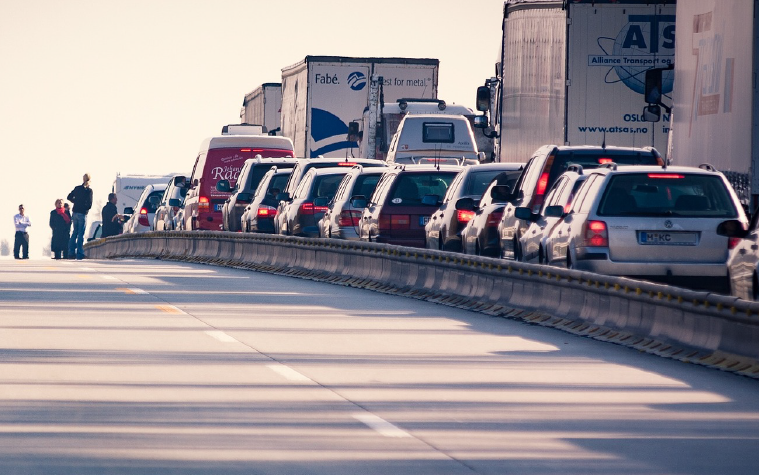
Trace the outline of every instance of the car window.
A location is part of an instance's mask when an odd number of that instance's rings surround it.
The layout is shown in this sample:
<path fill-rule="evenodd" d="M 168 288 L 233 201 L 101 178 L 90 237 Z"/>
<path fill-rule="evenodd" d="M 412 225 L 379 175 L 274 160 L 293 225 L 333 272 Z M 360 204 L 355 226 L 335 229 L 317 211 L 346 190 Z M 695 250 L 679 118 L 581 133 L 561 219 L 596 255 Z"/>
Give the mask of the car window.
<path fill-rule="evenodd" d="M 543 213 L 546 207 L 556 205 L 561 195 L 561 193 L 566 185 L 568 178 L 563 176 L 559 178 L 549 191 L 546 197 L 543 208 L 540 213 Z"/>
<path fill-rule="evenodd" d="M 598 179 L 598 175 L 594 174 L 589 176 L 587 180 L 582 184 L 576 195 L 576 197 L 572 206 L 572 211 L 579 213 L 582 205 L 588 193 L 593 182 Z"/>
<path fill-rule="evenodd" d="M 600 188 L 604 182 L 604 177 L 599 175 L 595 175 L 593 182 L 588 186 L 587 190 L 588 190 L 580 206 L 580 213 L 589 213 L 592 205 L 594 203 Z"/>
<path fill-rule="evenodd" d="M 597 213 L 601 216 L 670 216 L 702 218 L 716 217 L 723 218 L 735 218 L 739 215 L 721 177 L 712 175 L 669 173 L 662 173 L 646 173 L 624 174 L 613 176 L 605 190 Z"/>
<path fill-rule="evenodd" d="M 149 213 L 155 213 L 160 203 L 152 204 L 150 198 L 153 197 L 161 197 L 165 190 L 157 190 L 159 191 L 154 191 L 149 194 L 147 198 L 143 203 L 142 207 L 146 208 Z"/>
<path fill-rule="evenodd" d="M 371 196 L 376 188 L 380 179 L 381 175 L 377 174 L 372 174 L 370 175 L 359 175 L 353 187 L 352 195 Z"/>
<path fill-rule="evenodd" d="M 649 151 L 642 151 L 607 150 L 599 149 L 597 150 L 560 150 L 554 156 L 551 165 L 548 181 L 549 186 L 555 180 L 566 171 L 570 164 L 576 164 L 580 165 L 585 169 L 591 169 L 596 168 L 605 163 L 613 162 L 619 165 L 662 165 L 660 159 L 653 153 Z"/>
<path fill-rule="evenodd" d="M 421 205 L 422 199 L 425 195 L 436 195 L 440 197 L 444 196 L 450 183 L 454 180 L 457 172 L 429 172 L 425 173 L 401 173 L 398 177 L 397 182 L 388 197 L 387 204 L 394 205 Z"/>
<path fill-rule="evenodd" d="M 314 178 L 311 188 L 311 196 L 315 198 L 318 197 L 325 197 L 332 199 L 334 196 L 340 183 L 345 175 L 341 174 L 331 174 L 329 175 L 319 175 Z"/>
<path fill-rule="evenodd" d="M 461 171 L 456 177 L 449 187 L 443 201 L 447 202 L 451 200 L 453 196 L 456 192 L 464 178 L 468 174 L 464 171 Z"/>
<path fill-rule="evenodd" d="M 468 195 L 481 196 L 495 177 L 502 173 L 502 170 L 485 170 L 476 172 L 470 173 L 467 180 L 463 194 Z"/>

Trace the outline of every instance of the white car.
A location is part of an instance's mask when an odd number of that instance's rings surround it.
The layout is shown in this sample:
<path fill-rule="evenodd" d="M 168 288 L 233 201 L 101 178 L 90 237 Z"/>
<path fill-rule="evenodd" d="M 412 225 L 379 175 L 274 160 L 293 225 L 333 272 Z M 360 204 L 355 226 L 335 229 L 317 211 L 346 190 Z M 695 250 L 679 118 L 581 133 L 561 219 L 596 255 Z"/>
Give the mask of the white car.
<path fill-rule="evenodd" d="M 140 196 L 135 207 L 132 215 L 124 225 L 123 230 L 123 234 L 145 232 L 153 230 L 154 215 L 167 186 L 166 183 L 155 184 L 147 185 Z"/>

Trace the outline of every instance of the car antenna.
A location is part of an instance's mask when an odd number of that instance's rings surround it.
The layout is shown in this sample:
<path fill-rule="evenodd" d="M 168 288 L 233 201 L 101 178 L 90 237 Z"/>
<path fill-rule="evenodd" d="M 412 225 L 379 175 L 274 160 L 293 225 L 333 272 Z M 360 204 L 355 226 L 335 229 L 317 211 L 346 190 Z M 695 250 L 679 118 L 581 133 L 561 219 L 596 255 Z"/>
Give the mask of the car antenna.
<path fill-rule="evenodd" d="M 606 134 L 606 130 L 603 130 L 603 138 L 601 147 L 605 150 L 606 146 L 606 142 L 605 138 Z"/>

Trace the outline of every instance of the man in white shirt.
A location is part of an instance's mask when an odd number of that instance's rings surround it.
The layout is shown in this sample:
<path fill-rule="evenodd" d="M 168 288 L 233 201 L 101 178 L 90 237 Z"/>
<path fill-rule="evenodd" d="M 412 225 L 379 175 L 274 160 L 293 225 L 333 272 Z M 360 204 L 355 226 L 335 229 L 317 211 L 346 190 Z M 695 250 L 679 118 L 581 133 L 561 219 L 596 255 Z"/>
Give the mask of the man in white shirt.
<path fill-rule="evenodd" d="M 24 216 L 24 207 L 23 204 L 19 206 L 19 214 L 15 215 L 14 218 L 15 231 L 14 254 L 15 259 L 28 259 L 28 254 L 29 236 L 25 229 L 31 225 L 31 222 L 28 216 Z M 23 248 L 23 256 L 22 258 L 19 251 Z"/>

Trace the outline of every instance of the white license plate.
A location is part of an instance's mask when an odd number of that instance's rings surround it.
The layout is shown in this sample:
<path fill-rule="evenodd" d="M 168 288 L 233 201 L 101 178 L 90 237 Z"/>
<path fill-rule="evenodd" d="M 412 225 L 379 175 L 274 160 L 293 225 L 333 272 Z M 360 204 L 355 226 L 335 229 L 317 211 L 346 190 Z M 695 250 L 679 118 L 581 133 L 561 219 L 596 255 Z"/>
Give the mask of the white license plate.
<path fill-rule="evenodd" d="M 430 218 L 429 216 L 420 216 L 419 218 L 419 222 L 420 226 L 424 226 L 429 222 Z"/>
<path fill-rule="evenodd" d="M 221 212 L 223 209 L 223 204 L 214 204 L 214 211 L 219 212 Z"/>
<path fill-rule="evenodd" d="M 698 242 L 698 233 L 680 232 L 668 232 L 646 231 L 640 231 L 638 234 L 638 242 L 642 245 L 662 245 L 685 246 L 695 246 Z"/>

